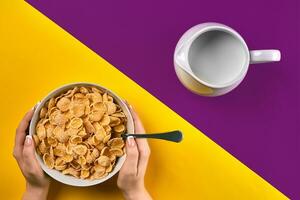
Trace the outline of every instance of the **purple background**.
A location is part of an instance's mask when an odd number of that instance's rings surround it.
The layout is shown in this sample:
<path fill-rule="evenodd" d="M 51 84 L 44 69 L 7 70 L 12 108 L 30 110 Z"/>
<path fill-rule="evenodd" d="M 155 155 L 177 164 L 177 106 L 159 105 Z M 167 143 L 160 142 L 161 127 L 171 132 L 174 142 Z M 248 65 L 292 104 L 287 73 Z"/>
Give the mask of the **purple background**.
<path fill-rule="evenodd" d="M 300 136 L 300 105 L 299 58 L 300 32 L 299 15 L 300 11 L 299 0 L 287 1 L 259 0 L 243 1 L 239 0 L 225 1 L 157 1 L 106 1 L 92 0 L 88 1 L 54 0 L 29 0 L 30 3 L 85 44 L 122 71 L 198 128 L 249 167 L 291 198 L 300 199 L 299 184 Z M 252 65 L 245 79 L 237 89 L 225 96 L 214 98 L 207 98 L 195 95 L 186 90 L 178 81 L 173 69 L 172 57 L 175 46 L 181 35 L 194 24 L 211 21 L 227 24 L 237 30 L 245 39 L 250 49 L 279 48 L 282 54 L 282 61 L 278 63 Z"/>

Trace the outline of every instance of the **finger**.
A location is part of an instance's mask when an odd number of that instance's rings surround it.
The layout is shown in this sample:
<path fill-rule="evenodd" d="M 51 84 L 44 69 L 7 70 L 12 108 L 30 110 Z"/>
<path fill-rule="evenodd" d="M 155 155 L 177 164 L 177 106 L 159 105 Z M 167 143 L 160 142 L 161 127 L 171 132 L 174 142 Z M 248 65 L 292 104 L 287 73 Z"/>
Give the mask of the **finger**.
<path fill-rule="evenodd" d="M 29 111 L 28 111 L 23 118 L 20 123 L 16 131 L 15 140 L 14 155 L 17 159 L 22 153 L 22 151 L 26 134 L 26 130 L 28 127 L 30 121 L 33 115 L 34 111 L 33 109 Z"/>
<path fill-rule="evenodd" d="M 139 153 L 138 170 L 138 174 L 142 176 L 144 176 L 146 171 L 150 154 L 150 149 L 148 144 L 147 139 L 141 139 L 141 138 L 136 140 L 137 145 Z M 134 110 L 132 106 L 127 103 L 129 106 L 130 111 L 132 114 L 136 129 L 136 134 L 143 133 L 145 132 L 143 125 L 138 115 Z"/>
<path fill-rule="evenodd" d="M 145 175 L 148 164 L 148 162 L 150 155 L 150 149 L 146 140 L 147 139 L 136 139 L 139 153 L 138 170 L 138 174 L 139 176 L 143 176 Z"/>
<path fill-rule="evenodd" d="M 24 143 L 23 152 L 23 162 L 28 168 L 29 169 L 34 169 L 37 163 L 37 161 L 35 155 L 35 149 L 33 140 L 31 135 L 27 135 Z"/>
<path fill-rule="evenodd" d="M 138 159 L 139 155 L 136 143 L 133 137 L 128 137 L 126 143 L 126 159 L 120 171 L 120 174 L 125 175 L 131 175 L 135 176 L 137 175 L 137 171 Z"/>

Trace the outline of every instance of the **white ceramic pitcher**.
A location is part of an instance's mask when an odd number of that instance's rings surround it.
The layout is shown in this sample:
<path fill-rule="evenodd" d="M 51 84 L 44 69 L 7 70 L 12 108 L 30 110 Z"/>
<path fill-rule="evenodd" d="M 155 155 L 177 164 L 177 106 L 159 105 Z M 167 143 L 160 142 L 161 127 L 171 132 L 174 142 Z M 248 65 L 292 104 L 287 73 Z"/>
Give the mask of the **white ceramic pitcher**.
<path fill-rule="evenodd" d="M 279 50 L 249 50 L 243 38 L 233 29 L 225 25 L 217 23 L 204 23 L 195 26 L 185 32 L 177 44 L 174 55 L 174 64 L 176 73 L 179 79 L 186 88 L 197 94 L 205 96 L 217 96 L 225 94 L 237 87 L 244 78 L 248 70 L 249 64 L 263 63 L 268 62 L 280 61 L 281 56 Z"/>

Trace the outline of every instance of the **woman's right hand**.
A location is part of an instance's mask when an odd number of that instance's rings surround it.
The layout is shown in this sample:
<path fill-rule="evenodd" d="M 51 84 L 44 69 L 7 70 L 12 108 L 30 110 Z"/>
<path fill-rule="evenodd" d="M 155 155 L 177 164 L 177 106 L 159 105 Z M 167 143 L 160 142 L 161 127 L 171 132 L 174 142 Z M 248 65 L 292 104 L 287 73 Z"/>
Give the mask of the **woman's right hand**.
<path fill-rule="evenodd" d="M 117 182 L 118 186 L 121 190 L 126 200 L 148 200 L 152 199 L 145 187 L 144 182 L 144 178 L 146 171 L 150 154 L 150 149 L 146 139 L 138 139 L 136 140 L 132 137 L 128 137 L 126 143 L 126 155 L 127 153 L 126 159 L 119 173 Z M 137 114 L 130 105 L 127 104 L 133 117 L 135 128 L 135 133 L 138 134 L 145 133 L 143 125 Z"/>

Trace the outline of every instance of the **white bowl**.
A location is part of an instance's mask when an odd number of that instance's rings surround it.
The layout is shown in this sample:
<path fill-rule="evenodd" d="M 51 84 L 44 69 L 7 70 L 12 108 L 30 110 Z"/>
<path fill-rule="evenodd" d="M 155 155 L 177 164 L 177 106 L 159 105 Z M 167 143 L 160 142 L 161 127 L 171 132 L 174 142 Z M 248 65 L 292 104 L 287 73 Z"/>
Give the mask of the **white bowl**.
<path fill-rule="evenodd" d="M 122 100 L 121 98 L 111 91 L 103 87 L 96 84 L 90 83 L 81 82 L 79 83 L 74 83 L 63 86 L 49 93 L 37 106 L 33 115 L 33 117 L 30 123 L 29 132 L 30 136 L 31 135 L 35 134 L 35 128 L 37 123 L 39 119 L 39 114 L 41 109 L 45 104 L 49 100 L 53 97 L 57 96 L 75 87 L 76 86 L 95 87 L 107 92 L 107 93 L 113 97 L 117 104 L 119 104 L 127 118 L 127 133 L 134 133 L 134 125 L 132 116 L 126 104 Z M 36 157 L 42 168 L 49 176 L 58 181 L 65 184 L 75 186 L 90 186 L 94 185 L 99 184 L 109 179 L 113 176 L 119 171 L 123 164 L 125 160 L 126 155 L 125 154 L 117 160 L 116 164 L 114 168 L 107 176 L 100 179 L 94 180 L 85 180 L 74 177 L 69 175 L 65 175 L 58 171 L 54 169 L 49 169 L 44 163 L 41 157 L 36 153 Z"/>

